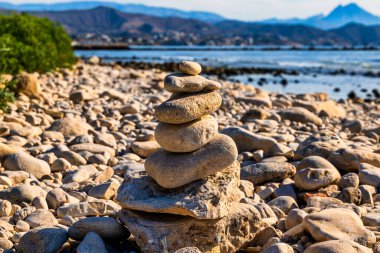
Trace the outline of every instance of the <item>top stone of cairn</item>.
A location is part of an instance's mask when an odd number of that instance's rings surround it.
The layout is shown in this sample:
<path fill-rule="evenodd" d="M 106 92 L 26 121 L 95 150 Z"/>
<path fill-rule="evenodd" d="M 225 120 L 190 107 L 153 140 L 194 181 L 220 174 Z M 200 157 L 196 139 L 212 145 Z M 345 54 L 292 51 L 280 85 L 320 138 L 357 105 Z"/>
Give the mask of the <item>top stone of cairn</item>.
<path fill-rule="evenodd" d="M 183 61 L 178 64 L 178 70 L 182 73 L 190 75 L 198 75 L 200 74 L 202 70 L 201 65 L 195 62 L 187 61 Z"/>

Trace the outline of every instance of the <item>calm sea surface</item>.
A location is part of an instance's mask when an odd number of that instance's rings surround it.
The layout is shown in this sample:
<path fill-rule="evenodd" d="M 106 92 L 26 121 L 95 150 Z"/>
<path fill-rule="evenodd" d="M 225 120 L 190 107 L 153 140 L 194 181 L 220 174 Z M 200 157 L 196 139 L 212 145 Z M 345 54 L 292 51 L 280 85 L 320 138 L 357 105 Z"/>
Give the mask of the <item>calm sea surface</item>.
<path fill-rule="evenodd" d="M 126 61 L 155 62 L 159 63 L 186 60 L 193 60 L 207 66 L 215 66 L 231 68 L 244 67 L 275 68 L 286 70 L 298 70 L 301 74 L 297 76 L 292 76 L 284 75 L 275 77 L 271 75 L 253 75 L 235 76 L 230 78 L 259 87 L 264 77 L 266 81 L 262 87 L 269 91 L 298 93 L 317 92 L 328 92 L 334 99 L 345 98 L 349 92 L 354 91 L 358 96 L 365 97 L 374 97 L 372 90 L 376 89 L 380 90 L 380 78 L 365 76 L 369 72 L 377 74 L 380 73 L 380 51 L 344 51 L 324 50 L 320 51 L 296 50 L 240 50 L 235 48 L 235 50 L 228 50 L 215 48 L 212 50 L 201 50 L 201 48 L 172 48 L 168 47 L 152 48 L 143 48 L 148 50 L 141 50 L 142 48 L 137 47 L 133 50 L 118 51 L 108 50 L 93 50 L 85 51 L 79 50 L 75 53 L 81 57 L 90 57 L 94 55 L 98 56 L 107 61 Z M 339 70 L 344 70 L 346 74 L 331 75 L 330 73 Z M 285 78 L 287 81 L 287 85 L 280 84 Z"/>

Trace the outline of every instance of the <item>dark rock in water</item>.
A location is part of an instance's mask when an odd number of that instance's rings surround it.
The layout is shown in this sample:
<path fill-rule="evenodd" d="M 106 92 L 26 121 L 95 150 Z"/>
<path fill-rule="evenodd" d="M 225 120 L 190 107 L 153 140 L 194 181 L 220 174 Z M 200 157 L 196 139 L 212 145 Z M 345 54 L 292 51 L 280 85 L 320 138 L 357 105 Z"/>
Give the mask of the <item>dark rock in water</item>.
<path fill-rule="evenodd" d="M 335 89 L 334 87 L 334 92 L 340 92 L 342 90 L 340 88 L 336 87 Z"/>
<path fill-rule="evenodd" d="M 372 92 L 376 98 L 380 98 L 380 93 L 379 89 L 373 89 Z"/>
<path fill-rule="evenodd" d="M 286 86 L 288 84 L 288 80 L 286 79 L 282 79 L 280 83 L 281 83 L 282 86 Z"/>
<path fill-rule="evenodd" d="M 361 91 L 362 92 L 364 93 L 368 91 L 366 88 L 362 88 Z"/>
<path fill-rule="evenodd" d="M 263 83 L 267 83 L 267 79 L 265 78 L 261 78 L 260 77 L 259 82 Z"/>
<path fill-rule="evenodd" d="M 357 96 L 355 92 L 354 91 L 350 91 L 347 96 L 348 96 L 349 99 L 353 99 L 357 98 Z"/>

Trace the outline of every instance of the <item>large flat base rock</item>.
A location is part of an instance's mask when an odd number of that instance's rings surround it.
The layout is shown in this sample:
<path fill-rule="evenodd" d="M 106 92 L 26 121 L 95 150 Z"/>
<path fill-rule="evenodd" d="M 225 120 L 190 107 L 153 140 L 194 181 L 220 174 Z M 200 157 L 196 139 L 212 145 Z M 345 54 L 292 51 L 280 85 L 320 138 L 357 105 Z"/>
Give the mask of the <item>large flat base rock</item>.
<path fill-rule="evenodd" d="M 240 180 L 240 165 L 236 160 L 231 166 L 213 175 L 201 180 L 198 180 L 181 187 L 173 189 L 165 189 L 160 186 L 150 177 L 145 175 L 130 179 L 125 181 L 119 188 L 117 196 L 117 201 L 126 209 L 155 213 L 166 213 L 170 214 L 194 217 L 200 219 L 216 219 L 224 217 L 228 214 L 231 202 L 239 202 L 245 195 L 239 190 Z"/>
<path fill-rule="evenodd" d="M 232 203 L 229 209 L 228 215 L 221 219 L 207 220 L 199 220 L 194 218 L 175 215 L 146 213 L 127 210 L 122 210 L 119 214 L 119 220 L 125 224 L 136 239 L 136 241 L 143 253 L 152 253 L 165 252 L 172 253 L 179 249 L 186 247 L 197 247 L 202 253 L 232 253 L 242 248 L 246 248 L 258 232 L 264 225 L 259 212 L 252 205 L 240 203 Z"/>

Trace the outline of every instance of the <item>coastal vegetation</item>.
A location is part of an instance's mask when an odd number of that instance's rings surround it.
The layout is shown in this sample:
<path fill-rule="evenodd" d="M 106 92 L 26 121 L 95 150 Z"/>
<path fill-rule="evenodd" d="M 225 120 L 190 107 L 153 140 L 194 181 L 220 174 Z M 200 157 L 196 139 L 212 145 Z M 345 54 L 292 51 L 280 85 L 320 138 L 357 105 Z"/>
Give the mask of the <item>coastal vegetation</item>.
<path fill-rule="evenodd" d="M 16 89 L 16 80 L 8 74 L 16 75 L 22 72 L 35 72 L 44 73 L 62 67 L 71 67 L 76 61 L 71 45 L 71 39 L 60 25 L 54 23 L 47 19 L 43 18 L 34 17 L 27 14 L 13 15 L 4 15 L 0 16 L 0 108 L 3 112 L 8 110 L 8 103 L 14 101 Z"/>
<path fill-rule="evenodd" d="M 0 16 L 0 68 L 0 73 L 16 74 L 22 71 L 44 73 L 62 67 L 69 67 L 76 62 L 76 60 L 71 45 L 71 39 L 60 25 L 54 23 L 44 18 L 33 17 L 27 14 L 14 14 L 8 15 Z"/>

